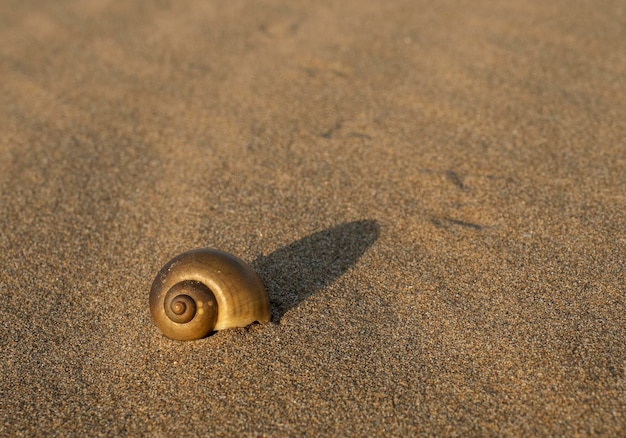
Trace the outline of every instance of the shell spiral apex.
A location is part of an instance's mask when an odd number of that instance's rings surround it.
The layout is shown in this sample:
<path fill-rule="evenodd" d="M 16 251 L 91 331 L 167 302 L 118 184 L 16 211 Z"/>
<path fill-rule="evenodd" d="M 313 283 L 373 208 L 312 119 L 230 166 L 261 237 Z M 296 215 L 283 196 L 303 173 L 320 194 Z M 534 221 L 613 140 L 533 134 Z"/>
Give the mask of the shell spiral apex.
<path fill-rule="evenodd" d="M 232 255 L 215 249 L 203 248 L 183 253 L 170 260 L 159 272 L 153 282 L 149 299 L 151 315 L 157 326 L 166 336 L 178 340 L 190 340 L 203 338 L 213 331 L 237 327 L 243 327 L 255 322 L 268 323 L 271 316 L 268 295 L 259 276 L 245 262 Z"/>

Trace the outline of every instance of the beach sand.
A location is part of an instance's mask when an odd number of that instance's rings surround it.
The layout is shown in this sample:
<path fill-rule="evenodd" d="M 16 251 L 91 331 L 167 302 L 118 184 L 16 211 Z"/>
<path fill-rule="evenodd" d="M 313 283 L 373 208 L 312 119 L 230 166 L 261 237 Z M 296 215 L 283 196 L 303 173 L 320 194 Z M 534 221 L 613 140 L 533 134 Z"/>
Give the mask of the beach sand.
<path fill-rule="evenodd" d="M 111 2 L 102 0 L 44 2 L 8 0 L 0 3 L 0 430 L 1 436 L 455 436 L 624 436 L 626 432 L 626 6 L 621 1 L 355 1 Z M 269 289 L 273 322 L 217 332 L 202 340 L 181 343 L 165 338 L 151 321 L 147 296 L 156 273 L 174 255 L 199 246 L 229 251 L 253 266 Z"/>

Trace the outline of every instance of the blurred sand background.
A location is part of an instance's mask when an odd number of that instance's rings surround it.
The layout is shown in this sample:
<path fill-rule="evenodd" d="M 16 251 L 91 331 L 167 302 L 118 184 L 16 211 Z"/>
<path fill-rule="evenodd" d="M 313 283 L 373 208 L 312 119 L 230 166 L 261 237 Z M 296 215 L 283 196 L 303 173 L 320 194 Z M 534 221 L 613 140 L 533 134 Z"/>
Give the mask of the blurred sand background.
<path fill-rule="evenodd" d="M 2 0 L 0 14 L 0 436 L 82 435 L 127 436 L 409 436 L 414 435 L 625 436 L 626 428 L 626 3 L 617 0 L 439 1 L 165 1 L 147 2 Z M 252 264 L 266 283 L 272 303 L 274 323 L 219 332 L 198 342 L 174 342 L 163 337 L 149 318 L 148 291 L 159 268 L 178 252 L 206 246 L 224 249 Z"/>

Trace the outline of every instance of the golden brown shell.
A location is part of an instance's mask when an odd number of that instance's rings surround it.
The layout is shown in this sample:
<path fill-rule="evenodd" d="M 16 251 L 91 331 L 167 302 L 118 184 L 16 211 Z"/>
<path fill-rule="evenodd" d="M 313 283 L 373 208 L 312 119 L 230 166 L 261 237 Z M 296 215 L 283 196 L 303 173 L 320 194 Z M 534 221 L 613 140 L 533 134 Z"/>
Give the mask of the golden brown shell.
<path fill-rule="evenodd" d="M 257 321 L 263 323 L 269 322 L 271 315 L 268 295 L 260 278 L 248 265 L 233 255 L 214 249 L 203 248 L 189 251 L 179 255 L 167 263 L 158 273 L 153 283 L 150 293 L 150 310 L 157 327 L 168 337 L 179 340 L 189 340 L 202 338 L 215 330 L 246 326 Z"/>

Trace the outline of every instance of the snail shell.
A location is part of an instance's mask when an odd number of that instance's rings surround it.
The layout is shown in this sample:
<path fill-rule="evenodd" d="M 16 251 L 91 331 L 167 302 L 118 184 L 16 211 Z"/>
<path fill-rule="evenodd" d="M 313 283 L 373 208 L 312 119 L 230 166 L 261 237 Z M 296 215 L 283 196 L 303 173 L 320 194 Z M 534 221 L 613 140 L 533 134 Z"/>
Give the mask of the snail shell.
<path fill-rule="evenodd" d="M 169 261 L 158 273 L 152 285 L 149 302 L 151 314 L 158 328 L 168 337 L 179 340 L 189 340 L 202 338 L 215 330 L 246 326 L 256 321 L 263 323 L 269 322 L 271 315 L 268 295 L 259 276 L 245 263 L 233 255 L 213 249 L 204 248 L 189 251 L 181 254 Z"/>

